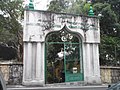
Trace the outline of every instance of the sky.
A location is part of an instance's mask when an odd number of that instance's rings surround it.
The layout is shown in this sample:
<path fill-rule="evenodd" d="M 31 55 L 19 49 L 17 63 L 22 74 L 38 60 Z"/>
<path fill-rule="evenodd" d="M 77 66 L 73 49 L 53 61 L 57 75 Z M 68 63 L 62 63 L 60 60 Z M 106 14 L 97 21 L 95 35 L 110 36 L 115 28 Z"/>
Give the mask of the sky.
<path fill-rule="evenodd" d="M 50 2 L 51 1 L 53 0 L 33 0 L 34 2 L 34 8 L 37 10 L 47 10 L 47 6 Z M 29 4 L 29 1 L 31 0 L 25 0 L 25 4 Z"/>
<path fill-rule="evenodd" d="M 47 10 L 47 6 L 50 2 L 51 1 L 53 0 L 33 0 L 34 2 L 34 6 L 35 10 Z M 26 4 L 29 4 L 29 1 L 31 0 L 24 0 Z M 91 1 L 93 0 L 89 0 L 87 1 Z M 87 0 L 82 0 L 85 1 Z"/>

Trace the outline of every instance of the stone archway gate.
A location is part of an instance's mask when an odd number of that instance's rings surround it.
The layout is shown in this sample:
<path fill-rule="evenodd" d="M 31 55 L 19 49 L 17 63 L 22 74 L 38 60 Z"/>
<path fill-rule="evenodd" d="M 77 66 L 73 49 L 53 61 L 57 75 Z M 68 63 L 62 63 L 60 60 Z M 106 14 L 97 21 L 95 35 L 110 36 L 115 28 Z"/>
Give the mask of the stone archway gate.
<path fill-rule="evenodd" d="M 24 45 L 24 61 L 23 80 L 23 84 L 26 85 L 45 85 L 45 39 L 46 37 L 50 32 L 59 31 L 63 29 L 63 27 L 67 27 L 68 30 L 76 33 L 81 37 L 82 41 L 82 46 L 83 54 L 82 52 L 83 57 L 83 61 L 84 83 L 97 84 L 101 83 L 100 76 L 99 57 L 99 51 L 98 46 L 100 42 L 100 38 L 99 21 L 97 17 L 92 17 L 77 15 L 62 13 L 52 13 L 52 12 L 33 10 L 35 11 L 29 10 L 27 10 L 26 12 L 25 10 L 24 23 L 23 39 Z"/>

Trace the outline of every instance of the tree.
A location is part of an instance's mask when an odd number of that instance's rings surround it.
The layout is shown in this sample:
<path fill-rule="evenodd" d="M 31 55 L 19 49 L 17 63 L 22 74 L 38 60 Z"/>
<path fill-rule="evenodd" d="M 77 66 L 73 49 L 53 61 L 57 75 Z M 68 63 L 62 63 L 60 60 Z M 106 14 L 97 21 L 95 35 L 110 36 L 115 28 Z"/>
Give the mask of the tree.
<path fill-rule="evenodd" d="M 67 1 L 63 0 L 54 0 L 50 2 L 50 5 L 48 5 L 49 9 L 48 7 L 48 11 L 61 12 L 67 7 Z"/>
<path fill-rule="evenodd" d="M 101 38 L 100 51 L 100 64 L 102 65 L 115 66 L 119 66 L 120 64 L 118 64 L 118 63 L 120 59 L 119 54 L 120 56 L 120 46 L 119 48 L 120 43 L 120 39 L 118 37 L 114 37 L 105 35 L 103 37 L 103 34 Z"/>
<path fill-rule="evenodd" d="M 0 22 L 0 42 L 7 43 L 9 45 L 11 45 L 19 51 L 17 52 L 21 51 L 19 49 L 22 44 L 21 39 L 22 41 L 22 34 L 21 36 L 22 32 L 21 34 L 22 27 L 20 23 L 20 18 L 23 14 L 23 4 L 22 6 L 23 1 L 21 0 L 1 0 L 0 3 L 0 12 L 1 10 L 0 19 L 1 17 Z M 21 53 L 17 54 L 20 55 L 20 54 Z"/>
<path fill-rule="evenodd" d="M 102 14 L 102 17 L 100 19 L 100 23 L 101 37 L 100 52 L 100 61 L 101 65 L 114 65 L 112 66 L 118 65 L 117 62 L 118 62 L 120 58 L 118 56 L 120 53 L 120 52 L 118 52 L 117 53 L 116 48 L 118 48 L 120 44 L 119 33 L 120 35 L 120 25 L 119 21 L 118 12 L 117 13 L 114 9 L 113 11 L 113 8 L 111 4 L 111 2 L 105 1 L 105 3 L 94 3 L 94 10 L 96 14 L 96 15 L 101 14 Z"/>
<path fill-rule="evenodd" d="M 50 2 L 50 5 L 48 5 L 49 9 L 48 7 L 48 11 L 61 12 L 75 14 L 83 14 L 83 13 L 85 10 L 87 8 L 84 8 L 85 2 L 82 0 L 75 0 L 77 1 L 71 0 L 54 0 Z M 83 7 L 84 9 L 84 10 L 82 9 Z M 84 14 L 85 14 L 86 13 L 84 13 Z"/>
<path fill-rule="evenodd" d="M 111 36 L 115 36 L 115 32 L 116 33 L 113 29 L 113 28 L 115 24 L 116 22 L 117 24 L 117 16 L 113 10 L 111 9 L 111 5 L 107 3 L 103 4 L 104 3 L 98 3 L 94 4 L 94 11 L 97 16 L 100 12 L 103 16 L 100 20 L 101 21 L 100 24 L 101 28 L 100 26 L 101 31 L 101 35 L 105 34 Z"/>
<path fill-rule="evenodd" d="M 106 5 L 107 5 L 106 10 L 109 8 L 110 9 L 106 12 L 105 10 L 104 13 L 102 8 L 104 8 L 104 6 L 100 8 L 99 9 L 95 7 L 96 10 L 98 9 L 98 10 L 99 12 L 98 13 L 104 14 L 103 16 L 105 17 L 103 19 L 107 21 L 106 19 L 110 16 L 105 13 L 108 13 L 108 11 L 110 15 L 111 13 L 111 15 L 109 19 L 111 18 L 115 20 L 116 20 L 116 22 L 110 21 L 114 24 L 111 25 L 111 24 L 107 24 L 110 25 L 112 26 L 110 27 L 115 28 L 115 34 L 114 35 L 118 37 L 120 37 L 119 35 L 120 33 L 120 10 L 119 12 L 120 6 L 120 0 L 113 0 L 115 1 L 111 0 L 94 0 L 94 2 L 95 6 L 100 7 L 98 6 L 101 6 L 97 4 Z M 106 26 L 106 28 L 107 27 L 109 26 Z M 109 3 L 109 7 L 108 5 Z"/>
<path fill-rule="evenodd" d="M 75 0 L 77 1 L 69 2 L 70 3 L 68 7 L 63 11 L 65 12 L 75 14 L 85 14 L 84 9 L 81 8 L 84 8 L 85 2 L 82 1 L 84 0 Z"/>

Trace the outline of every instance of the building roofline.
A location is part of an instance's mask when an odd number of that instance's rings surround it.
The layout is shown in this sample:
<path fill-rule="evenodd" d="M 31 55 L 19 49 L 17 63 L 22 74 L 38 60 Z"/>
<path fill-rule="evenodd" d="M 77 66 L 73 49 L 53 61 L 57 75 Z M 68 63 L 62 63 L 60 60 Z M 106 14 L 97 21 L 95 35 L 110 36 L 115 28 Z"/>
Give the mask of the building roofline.
<path fill-rule="evenodd" d="M 65 13 L 61 12 L 63 13 L 59 12 L 48 11 L 42 10 L 31 10 L 25 9 L 25 11 L 32 11 L 37 12 L 35 11 L 40 12 L 45 12 L 46 14 L 46 12 L 50 13 L 59 14 L 69 15 L 76 16 L 86 17 L 91 18 L 99 18 L 99 17 L 95 15 L 95 16 L 82 15 L 78 14 Z"/>

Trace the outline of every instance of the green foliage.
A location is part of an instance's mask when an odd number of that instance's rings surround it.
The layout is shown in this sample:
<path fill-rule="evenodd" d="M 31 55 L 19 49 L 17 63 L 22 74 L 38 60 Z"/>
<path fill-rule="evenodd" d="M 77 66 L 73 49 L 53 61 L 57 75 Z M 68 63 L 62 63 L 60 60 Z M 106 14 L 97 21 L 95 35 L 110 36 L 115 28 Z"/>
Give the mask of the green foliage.
<path fill-rule="evenodd" d="M 119 47 L 120 43 L 120 39 L 118 37 L 114 37 L 105 35 L 102 37 L 101 38 L 100 53 L 100 64 L 103 65 L 115 66 L 119 66 L 120 65 L 116 62 L 119 62 L 120 58 L 119 56 L 120 54 L 120 45 Z"/>
<path fill-rule="evenodd" d="M 100 19 L 100 23 L 101 37 L 100 52 L 100 61 L 101 65 L 111 65 L 115 66 L 119 64 L 116 63 L 120 60 L 120 57 L 117 56 L 120 55 L 120 52 L 117 51 L 116 48 L 119 48 L 120 44 L 120 37 L 119 39 L 120 29 L 119 17 L 118 13 L 120 12 L 115 12 L 118 10 L 113 10 L 113 6 L 112 2 L 116 2 L 114 1 L 109 1 L 105 0 L 107 1 L 101 1 L 101 3 L 94 3 L 94 11 L 97 16 L 99 13 L 103 15 L 102 16 Z M 95 0 L 97 1 L 99 0 Z"/>
<path fill-rule="evenodd" d="M 75 14 L 83 14 L 83 9 L 81 8 L 83 8 L 85 3 L 81 0 L 77 0 L 76 2 L 72 2 L 70 6 L 69 4 L 69 6 L 65 11 L 65 12 Z"/>
<path fill-rule="evenodd" d="M 86 11 L 86 7 L 84 10 L 82 8 L 84 8 L 85 1 L 84 3 L 83 0 L 75 0 L 77 1 L 71 0 L 54 0 L 49 3 L 51 4 L 47 6 L 49 6 L 48 11 L 61 12 L 69 13 L 74 14 L 83 14 L 83 13 L 85 9 Z"/>
<path fill-rule="evenodd" d="M 87 3 L 86 3 L 83 8 L 83 12 L 87 13 L 86 14 L 87 16 L 90 8 L 90 6 L 92 4 Z"/>
<path fill-rule="evenodd" d="M 54 0 L 50 2 L 50 5 L 48 5 L 49 9 L 48 7 L 48 11 L 61 12 L 67 7 L 67 1 L 63 0 Z"/>
<path fill-rule="evenodd" d="M 0 3 L 0 9 L 3 14 L 1 14 L 2 19 L 4 19 L 4 21 L 0 22 L 0 25 L 2 25 L 4 26 L 0 28 L 2 29 L 11 31 L 9 32 L 11 33 L 15 33 L 16 34 L 18 30 L 21 30 L 22 29 L 20 23 L 19 24 L 18 20 L 20 16 L 21 15 L 22 15 L 23 8 L 22 7 L 22 1 L 20 0 L 11 0 L 13 1 L 9 0 L 1 0 Z"/>
<path fill-rule="evenodd" d="M 9 43 L 7 42 L 11 41 L 16 43 L 17 41 L 16 42 L 17 39 L 15 35 L 11 33 L 8 33 L 10 32 L 6 30 L 2 30 L 0 33 L 0 41 L 4 43 Z"/>
<path fill-rule="evenodd" d="M 23 18 L 23 0 L 0 0 L 0 42 L 2 42 L 7 43 L 12 42 L 14 43 L 14 47 L 17 49 L 19 49 L 18 47 L 21 45 L 23 44 L 20 42 L 22 40 L 22 36 L 21 38 L 22 35 L 20 35 L 21 33 L 22 27 L 20 23 L 21 18 Z"/>
<path fill-rule="evenodd" d="M 106 34 L 112 36 L 110 35 L 114 36 L 115 34 L 115 33 L 113 29 L 115 23 L 117 23 L 117 17 L 115 13 L 111 8 L 111 5 L 107 3 L 103 4 L 104 3 L 98 3 L 94 4 L 94 10 L 95 14 L 99 14 L 100 13 L 104 16 L 99 20 L 101 21 L 100 24 L 101 28 L 100 26 L 101 30 L 101 34 Z"/>

